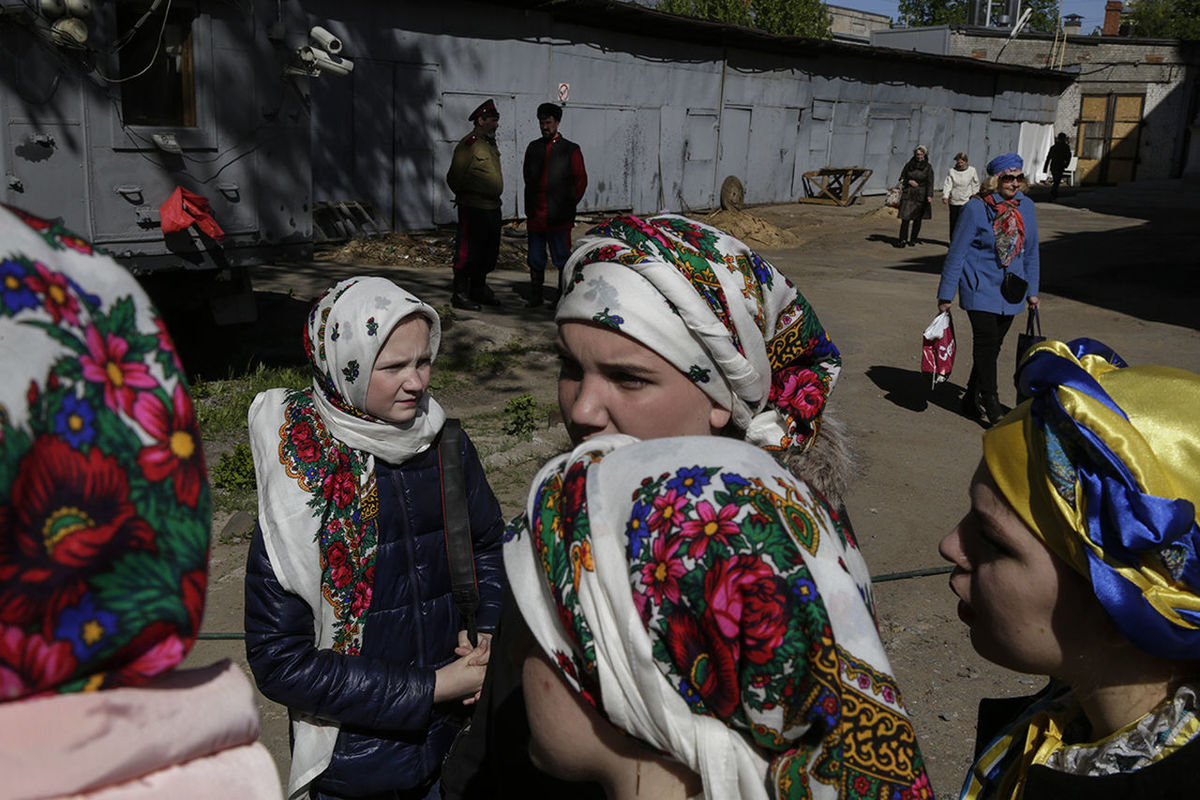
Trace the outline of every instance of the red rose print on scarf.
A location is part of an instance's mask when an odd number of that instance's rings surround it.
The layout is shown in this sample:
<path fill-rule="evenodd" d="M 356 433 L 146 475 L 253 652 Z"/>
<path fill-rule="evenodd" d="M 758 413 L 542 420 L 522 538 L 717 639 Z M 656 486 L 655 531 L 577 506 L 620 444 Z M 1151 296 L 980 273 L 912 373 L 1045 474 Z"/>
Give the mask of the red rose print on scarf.
<path fill-rule="evenodd" d="M 312 425 L 306 421 L 294 425 L 291 434 L 292 445 L 296 448 L 297 455 L 302 461 L 310 463 L 319 459 L 321 452 L 320 445 L 314 437 Z"/>
<path fill-rule="evenodd" d="M 759 665 L 769 662 L 783 639 L 786 629 L 787 592 L 783 582 L 759 556 L 742 554 L 715 564 L 705 578 L 705 595 L 708 606 L 707 614 L 711 616 L 721 634 L 730 641 L 739 643 L 745 649 L 740 655 Z"/>
<path fill-rule="evenodd" d="M 325 556 L 333 584 L 336 588 L 341 589 L 348 585 L 353 578 L 353 573 L 348 562 L 348 549 L 343 542 L 334 542 L 326 548 Z"/>
<path fill-rule="evenodd" d="M 350 466 L 348 457 L 343 454 L 339 456 L 337 470 L 326 476 L 323 482 L 323 495 L 325 499 L 332 502 L 339 508 L 344 508 L 354 499 L 356 484 L 355 478 Z"/>
<path fill-rule="evenodd" d="M 787 415 L 806 422 L 814 420 L 820 415 L 826 401 L 826 390 L 819 376 L 813 370 L 802 369 L 798 370 L 782 370 L 773 375 L 769 398 L 769 403 L 785 412 Z"/>

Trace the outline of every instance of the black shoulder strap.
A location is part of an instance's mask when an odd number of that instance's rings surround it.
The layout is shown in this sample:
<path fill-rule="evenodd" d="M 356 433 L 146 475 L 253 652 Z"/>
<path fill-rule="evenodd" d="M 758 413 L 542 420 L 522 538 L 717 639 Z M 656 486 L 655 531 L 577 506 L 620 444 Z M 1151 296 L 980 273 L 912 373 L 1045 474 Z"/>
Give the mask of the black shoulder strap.
<path fill-rule="evenodd" d="M 468 505 L 464 474 L 461 438 L 461 425 L 459 419 L 446 419 L 438 444 L 439 467 L 446 549 L 452 585 L 453 600 L 463 619 L 471 645 L 475 646 L 478 640 L 476 617 L 479 600 L 468 511 Z"/>

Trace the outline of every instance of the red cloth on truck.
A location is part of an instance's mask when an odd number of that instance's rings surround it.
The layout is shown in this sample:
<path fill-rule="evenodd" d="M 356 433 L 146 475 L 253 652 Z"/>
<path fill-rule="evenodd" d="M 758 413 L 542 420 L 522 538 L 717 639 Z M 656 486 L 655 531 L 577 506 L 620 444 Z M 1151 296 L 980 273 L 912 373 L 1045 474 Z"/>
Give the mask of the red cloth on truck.
<path fill-rule="evenodd" d="M 171 233 L 184 230 L 194 224 L 207 236 L 218 242 L 224 241 L 225 233 L 213 216 L 211 204 L 205 197 L 180 187 L 176 188 L 160 208 L 161 227 L 164 233 Z"/>

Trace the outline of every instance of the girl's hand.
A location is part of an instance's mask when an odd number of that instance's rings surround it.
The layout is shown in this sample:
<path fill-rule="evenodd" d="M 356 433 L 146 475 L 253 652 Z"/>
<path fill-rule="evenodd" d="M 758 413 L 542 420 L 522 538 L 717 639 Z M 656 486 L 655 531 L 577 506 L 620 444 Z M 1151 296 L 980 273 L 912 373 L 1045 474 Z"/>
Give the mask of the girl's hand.
<path fill-rule="evenodd" d="M 478 646 L 435 672 L 434 702 L 438 703 L 461 698 L 464 705 L 474 704 L 479 698 L 490 652 L 490 636 L 481 633 Z"/>
<path fill-rule="evenodd" d="M 458 633 L 458 644 L 455 649 L 455 655 L 460 656 L 465 656 L 472 652 L 474 648 L 470 645 L 466 630 L 460 630 Z M 486 653 L 480 665 L 486 665 L 490 659 L 490 644 L 493 635 L 489 633 L 478 633 L 478 639 L 480 646 L 487 644 Z"/>

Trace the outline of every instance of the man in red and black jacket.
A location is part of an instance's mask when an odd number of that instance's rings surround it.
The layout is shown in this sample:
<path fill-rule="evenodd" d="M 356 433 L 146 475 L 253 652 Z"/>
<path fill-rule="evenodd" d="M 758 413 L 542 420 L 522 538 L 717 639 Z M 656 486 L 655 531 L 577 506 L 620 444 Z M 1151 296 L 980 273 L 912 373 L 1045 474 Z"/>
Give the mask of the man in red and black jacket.
<path fill-rule="evenodd" d="M 570 253 L 570 241 L 576 208 L 587 186 L 587 175 L 581 151 L 578 145 L 563 138 L 558 132 L 562 116 L 562 107 L 551 103 L 542 103 L 536 111 L 542 136 L 528 145 L 524 158 L 525 200 L 528 236 L 528 263 L 530 271 L 531 289 L 528 307 L 537 307 L 543 303 L 543 285 L 548 249 L 555 266 L 561 273 Z"/>

